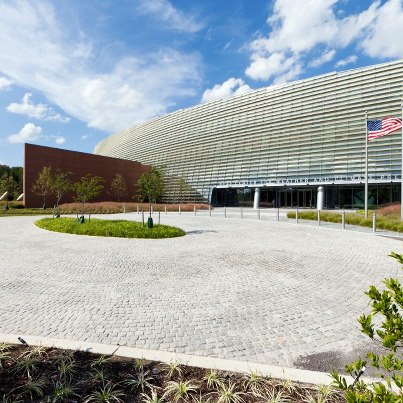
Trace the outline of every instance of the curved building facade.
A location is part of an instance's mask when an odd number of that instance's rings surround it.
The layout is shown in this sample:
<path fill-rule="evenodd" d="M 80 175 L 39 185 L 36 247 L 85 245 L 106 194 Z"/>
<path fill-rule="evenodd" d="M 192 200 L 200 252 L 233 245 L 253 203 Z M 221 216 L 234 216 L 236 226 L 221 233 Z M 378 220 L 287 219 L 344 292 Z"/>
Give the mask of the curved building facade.
<path fill-rule="evenodd" d="M 106 138 L 95 147 L 96 154 L 138 161 L 144 164 L 165 167 L 167 182 L 166 201 L 209 201 L 213 204 L 230 206 L 258 204 L 262 206 L 315 207 L 319 195 L 324 195 L 324 207 L 333 208 L 364 207 L 366 112 L 369 120 L 392 116 L 401 118 L 403 91 L 403 60 L 320 76 L 295 82 L 260 89 L 224 100 L 219 100 L 178 111 L 129 128 Z M 400 200 L 402 152 L 402 135 L 399 131 L 370 142 L 368 151 L 369 205 L 377 205 Z"/>

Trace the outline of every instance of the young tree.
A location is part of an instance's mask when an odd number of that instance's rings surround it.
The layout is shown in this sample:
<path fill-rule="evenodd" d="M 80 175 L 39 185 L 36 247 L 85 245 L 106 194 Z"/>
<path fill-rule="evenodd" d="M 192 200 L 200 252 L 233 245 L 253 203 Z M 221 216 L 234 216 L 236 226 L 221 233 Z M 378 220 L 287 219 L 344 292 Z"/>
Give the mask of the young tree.
<path fill-rule="evenodd" d="M 116 173 L 110 185 L 110 191 L 109 193 L 115 196 L 116 196 L 118 202 L 120 202 L 121 197 L 126 195 L 127 193 L 127 187 L 126 182 L 122 175 L 117 173 Z"/>
<path fill-rule="evenodd" d="M 397 278 L 385 278 L 383 282 L 386 288 L 381 291 L 372 285 L 366 293 L 369 297 L 372 313 L 368 315 L 362 315 L 358 320 L 361 326 L 361 331 L 383 346 L 387 354 L 377 354 L 371 351 L 367 355 L 369 363 L 379 371 L 381 379 L 385 383 L 377 382 L 369 386 L 358 380 L 353 387 L 348 387 L 346 380 L 335 371 L 331 373 L 336 385 L 346 391 L 346 400 L 351 403 L 378 402 L 403 402 L 403 358 L 402 354 L 403 346 L 403 287 Z M 364 372 L 367 362 L 360 359 L 354 363 L 346 366 L 346 370 L 357 379 Z M 390 256 L 398 261 L 402 270 L 403 255 L 392 252 Z"/>
<path fill-rule="evenodd" d="M 46 209 L 46 197 L 51 194 L 52 194 L 52 175 L 51 168 L 50 166 L 48 167 L 43 167 L 42 171 L 38 174 L 38 177 L 35 182 L 32 188 L 32 191 L 37 194 L 41 196 L 43 196 L 43 208 Z"/>
<path fill-rule="evenodd" d="M 158 198 L 162 196 L 164 192 L 164 171 L 160 168 L 152 167 L 149 171 L 142 174 L 139 178 L 137 182 L 138 196 L 141 201 L 147 201 L 150 203 L 156 202 Z"/>
<path fill-rule="evenodd" d="M 75 192 L 74 200 L 78 202 L 82 203 L 82 214 L 84 214 L 84 210 L 85 204 L 92 199 L 100 194 L 103 188 L 103 184 L 104 180 L 103 178 L 98 176 L 94 176 L 87 174 L 86 176 L 82 177 L 79 181 L 74 184 L 74 188 Z"/>
<path fill-rule="evenodd" d="M 55 195 L 56 199 L 56 206 L 58 207 L 61 199 L 67 192 L 71 191 L 73 187 L 71 181 L 68 177 L 72 174 L 69 172 L 64 172 L 59 169 L 58 168 L 56 172 L 52 178 L 52 193 Z"/>
<path fill-rule="evenodd" d="M 20 195 L 23 191 L 23 168 L 21 167 L 11 167 L 10 171 L 10 175 L 12 176 L 16 183 L 16 196 Z"/>

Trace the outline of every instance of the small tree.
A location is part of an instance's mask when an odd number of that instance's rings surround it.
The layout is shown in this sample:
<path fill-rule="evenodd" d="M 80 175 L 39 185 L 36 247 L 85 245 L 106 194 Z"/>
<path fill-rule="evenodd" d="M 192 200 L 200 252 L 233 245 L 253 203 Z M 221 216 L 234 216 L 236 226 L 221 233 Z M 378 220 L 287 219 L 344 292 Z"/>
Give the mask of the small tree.
<path fill-rule="evenodd" d="M 52 175 L 51 168 L 50 166 L 48 167 L 43 167 L 42 171 L 38 174 L 38 177 L 35 182 L 32 188 L 32 191 L 37 194 L 41 196 L 43 196 L 43 208 L 46 209 L 46 197 L 51 194 L 52 194 Z"/>
<path fill-rule="evenodd" d="M 0 181 L 0 195 L 5 194 L 3 193 L 8 192 L 8 194 L 6 198 L 6 209 L 8 209 L 8 202 L 10 198 L 15 196 L 15 194 L 18 190 L 17 188 L 17 184 L 11 174 L 5 173 L 1 176 Z"/>
<path fill-rule="evenodd" d="M 85 203 L 89 202 L 92 199 L 100 194 L 103 188 L 103 184 L 104 180 L 103 178 L 98 176 L 94 176 L 87 174 L 86 176 L 82 177 L 79 181 L 74 184 L 74 188 L 75 192 L 74 200 L 78 202 L 82 203 L 82 214 L 84 214 Z"/>
<path fill-rule="evenodd" d="M 164 191 L 164 174 L 162 168 L 151 167 L 151 169 L 140 176 L 137 182 L 138 196 L 141 201 L 147 201 L 150 203 L 154 203 L 163 195 Z"/>
<path fill-rule="evenodd" d="M 127 193 L 127 187 L 126 182 L 122 175 L 117 173 L 116 173 L 110 185 L 110 191 L 109 193 L 115 196 L 116 196 L 118 202 L 120 202 L 121 197 L 126 195 Z"/>
<path fill-rule="evenodd" d="M 334 383 L 339 387 L 346 390 L 346 396 L 347 402 L 403 402 L 403 378 L 402 374 L 403 366 L 402 352 L 403 342 L 403 288 L 397 278 L 385 278 L 383 282 L 387 289 L 380 291 L 374 285 L 365 293 L 369 296 L 372 313 L 368 315 L 362 315 L 358 320 L 361 326 L 361 330 L 372 339 L 378 341 L 386 350 L 386 355 L 369 352 L 367 356 L 371 365 L 380 371 L 379 375 L 385 383 L 374 383 L 369 387 L 361 381 L 357 382 L 353 387 L 348 387 L 345 378 L 341 377 L 336 371 L 332 372 Z M 360 360 L 346 366 L 346 370 L 357 379 L 362 373 L 367 362 Z M 403 261 L 403 255 L 392 252 L 389 256 L 395 259 L 402 265 Z M 398 389 L 398 394 L 393 392 L 392 386 Z M 375 315 L 378 320 L 374 321 Z"/>
<path fill-rule="evenodd" d="M 69 177 L 72 174 L 69 172 L 64 172 L 59 169 L 58 168 L 55 174 L 52 178 L 52 186 L 51 184 L 52 192 L 56 198 L 56 206 L 58 207 L 61 200 L 63 196 L 73 188 L 72 183 Z"/>

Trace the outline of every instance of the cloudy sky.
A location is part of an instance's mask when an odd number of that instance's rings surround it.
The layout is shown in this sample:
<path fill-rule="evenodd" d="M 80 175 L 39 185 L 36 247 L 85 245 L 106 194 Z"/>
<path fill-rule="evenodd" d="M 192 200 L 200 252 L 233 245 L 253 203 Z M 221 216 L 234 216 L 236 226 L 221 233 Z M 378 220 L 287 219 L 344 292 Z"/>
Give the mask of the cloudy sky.
<path fill-rule="evenodd" d="M 100 0 L 0 0 L 0 163 L 18 167 L 23 164 L 23 142 L 88 152 L 92 152 L 98 142 L 110 134 L 140 122 L 186 107 L 247 92 L 258 88 L 301 79 L 333 71 L 340 71 L 403 58 L 403 0 Z"/>

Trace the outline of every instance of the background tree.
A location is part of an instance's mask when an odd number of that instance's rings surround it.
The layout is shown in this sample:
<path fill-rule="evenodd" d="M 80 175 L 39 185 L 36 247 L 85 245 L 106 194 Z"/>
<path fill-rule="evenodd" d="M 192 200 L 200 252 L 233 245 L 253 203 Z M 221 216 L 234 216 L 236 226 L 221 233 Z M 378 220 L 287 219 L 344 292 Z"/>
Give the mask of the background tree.
<path fill-rule="evenodd" d="M 56 173 L 53 175 L 52 180 L 52 193 L 55 195 L 56 199 L 56 206 L 58 207 L 61 199 L 67 192 L 71 191 L 73 187 L 71 181 L 68 177 L 72 174 L 69 172 L 64 172 L 59 169 L 57 169 Z"/>
<path fill-rule="evenodd" d="M 176 188 L 178 192 L 178 202 L 183 203 L 184 200 L 186 195 L 191 192 L 191 187 L 187 181 L 186 180 L 186 179 L 181 176 L 177 178 L 175 182 Z"/>
<path fill-rule="evenodd" d="M 75 193 L 74 200 L 82 204 L 82 214 L 84 214 L 85 203 L 89 202 L 92 199 L 100 194 L 104 186 L 103 185 L 104 179 L 101 177 L 88 174 L 86 176 L 82 177 L 79 181 L 74 184 L 74 189 Z"/>
<path fill-rule="evenodd" d="M 17 184 L 11 174 L 4 172 L 2 176 L 0 178 L 0 196 L 6 192 L 8 192 L 8 194 L 6 198 L 6 209 L 8 209 L 8 201 L 13 198 L 14 198 L 17 191 Z"/>
<path fill-rule="evenodd" d="M 116 197 L 118 202 L 120 202 L 120 198 L 123 196 L 127 195 L 127 185 L 125 180 L 121 174 L 116 173 L 110 185 L 110 189 L 109 193 Z"/>
<path fill-rule="evenodd" d="M 37 194 L 41 196 L 43 196 L 43 208 L 46 209 L 46 197 L 51 194 L 52 194 L 52 175 L 51 168 L 50 166 L 48 167 L 43 167 L 42 171 L 38 174 L 38 177 L 35 182 L 32 188 L 32 191 Z"/>
<path fill-rule="evenodd" d="M 23 191 L 23 168 L 21 167 L 11 167 L 10 172 L 10 173 L 14 180 L 16 184 L 16 192 L 15 196 L 18 197 Z"/>
<path fill-rule="evenodd" d="M 164 191 L 164 173 L 162 168 L 152 167 L 149 171 L 142 174 L 139 178 L 137 182 L 137 188 L 138 196 L 141 201 L 147 201 L 150 203 L 156 203 L 157 199 L 163 195 Z"/>

